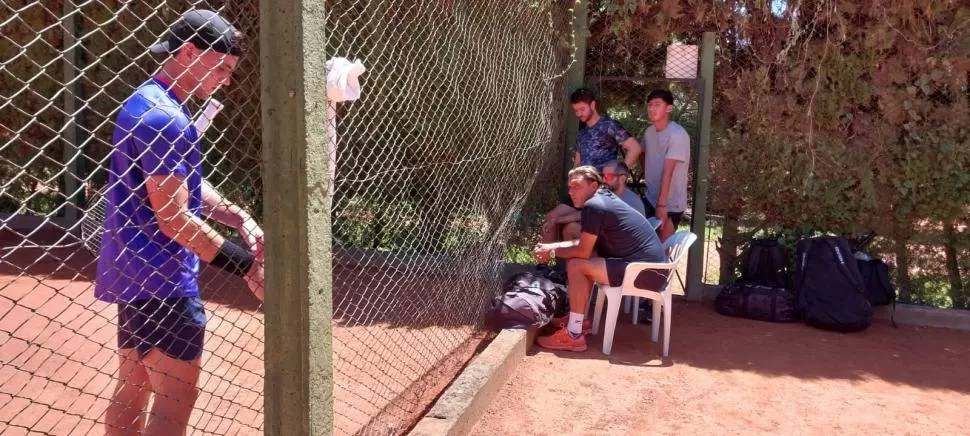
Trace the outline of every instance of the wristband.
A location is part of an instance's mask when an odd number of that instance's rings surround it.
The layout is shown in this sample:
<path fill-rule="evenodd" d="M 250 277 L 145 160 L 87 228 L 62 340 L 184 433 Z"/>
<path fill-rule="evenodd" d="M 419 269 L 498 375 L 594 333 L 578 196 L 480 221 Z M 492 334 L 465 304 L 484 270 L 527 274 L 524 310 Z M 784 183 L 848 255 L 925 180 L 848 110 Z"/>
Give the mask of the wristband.
<path fill-rule="evenodd" d="M 255 256 L 243 248 L 227 239 L 224 242 L 215 256 L 209 264 L 220 268 L 238 276 L 245 276 L 251 268 L 255 260 Z"/>

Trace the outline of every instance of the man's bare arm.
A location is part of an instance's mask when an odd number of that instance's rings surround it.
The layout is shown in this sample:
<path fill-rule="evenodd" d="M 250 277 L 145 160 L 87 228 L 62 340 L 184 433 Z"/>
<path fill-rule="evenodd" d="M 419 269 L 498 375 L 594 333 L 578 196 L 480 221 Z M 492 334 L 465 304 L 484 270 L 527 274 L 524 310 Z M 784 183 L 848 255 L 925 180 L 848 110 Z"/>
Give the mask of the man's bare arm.
<path fill-rule="evenodd" d="M 644 149 L 641 143 L 631 136 L 623 142 L 622 147 L 625 153 L 624 163 L 632 170 L 639 162 Z"/>
<path fill-rule="evenodd" d="M 204 215 L 223 224 L 237 229 L 244 223 L 252 218 L 247 212 L 224 197 L 207 181 L 203 181 L 202 186 L 202 208 Z"/>
<path fill-rule="evenodd" d="M 579 152 L 574 152 L 573 163 L 573 168 L 580 166 L 581 159 L 580 156 Z"/>
<path fill-rule="evenodd" d="M 211 262 L 225 241 L 224 237 L 201 219 L 189 211 L 188 206 L 189 193 L 183 177 L 171 175 L 150 176 L 146 182 L 146 188 L 151 206 L 155 212 L 159 227 L 162 233 L 199 256 L 204 262 Z"/>
<path fill-rule="evenodd" d="M 659 208 L 667 206 L 667 199 L 669 194 L 670 184 L 672 179 L 672 175 L 676 166 L 680 161 L 672 159 L 666 159 L 664 162 L 660 192 L 658 197 L 657 206 Z"/>
<path fill-rule="evenodd" d="M 580 234 L 580 238 L 576 244 L 567 248 L 556 249 L 556 256 L 563 259 L 578 258 L 587 259 L 592 256 L 597 238 L 597 235 L 584 232 Z"/>

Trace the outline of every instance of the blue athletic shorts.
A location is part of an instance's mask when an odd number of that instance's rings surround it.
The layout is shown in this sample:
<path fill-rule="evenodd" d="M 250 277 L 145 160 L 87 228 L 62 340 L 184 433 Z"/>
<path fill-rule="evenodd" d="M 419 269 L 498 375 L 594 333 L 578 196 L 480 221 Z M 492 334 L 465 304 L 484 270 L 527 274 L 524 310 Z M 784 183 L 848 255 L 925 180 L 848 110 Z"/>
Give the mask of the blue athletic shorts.
<path fill-rule="evenodd" d="M 123 349 L 137 348 L 140 357 L 144 357 L 155 347 L 171 358 L 188 361 L 198 358 L 202 354 L 207 317 L 203 307 L 203 301 L 198 297 L 150 299 L 118 304 L 118 348 Z"/>

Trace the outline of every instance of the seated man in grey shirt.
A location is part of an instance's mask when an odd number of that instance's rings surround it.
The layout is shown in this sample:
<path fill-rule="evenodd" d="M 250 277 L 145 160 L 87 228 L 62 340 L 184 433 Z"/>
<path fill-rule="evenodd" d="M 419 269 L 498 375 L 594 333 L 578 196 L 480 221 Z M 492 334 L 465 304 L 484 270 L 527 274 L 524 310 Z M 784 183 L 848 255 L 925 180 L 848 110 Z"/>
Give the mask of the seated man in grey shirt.
<path fill-rule="evenodd" d="M 627 180 L 629 176 L 629 170 L 626 164 L 621 161 L 611 161 L 604 166 L 603 171 L 603 176 L 605 183 L 614 194 L 624 202 L 642 215 L 645 215 L 645 209 L 644 204 L 639 195 L 634 191 L 627 188 Z"/>
<path fill-rule="evenodd" d="M 659 237 L 644 215 L 630 207 L 604 186 L 602 178 L 593 166 L 581 166 L 570 171 L 568 175 L 569 195 L 573 203 L 582 205 L 580 224 L 581 232 L 579 240 L 556 245 L 538 244 L 534 251 L 538 260 L 547 262 L 557 256 L 568 260 L 566 270 L 568 279 L 569 317 L 566 327 L 549 336 L 538 338 L 536 343 L 545 348 L 558 350 L 583 351 L 587 348 L 583 331 L 583 324 L 586 307 L 593 282 L 616 287 L 622 285 L 627 264 L 634 262 L 666 262 L 666 255 Z M 665 273 L 649 270 L 645 270 L 635 280 L 638 287 L 655 288 L 661 284 L 666 277 Z"/>

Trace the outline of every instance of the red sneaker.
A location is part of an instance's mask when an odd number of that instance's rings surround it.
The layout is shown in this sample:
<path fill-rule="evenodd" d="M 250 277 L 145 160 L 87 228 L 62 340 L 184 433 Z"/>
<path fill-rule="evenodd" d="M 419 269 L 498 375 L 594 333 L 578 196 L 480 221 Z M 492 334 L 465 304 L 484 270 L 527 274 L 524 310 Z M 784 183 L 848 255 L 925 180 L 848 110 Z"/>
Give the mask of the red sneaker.
<path fill-rule="evenodd" d="M 539 346 L 547 349 L 580 352 L 585 351 L 587 347 L 584 334 L 574 339 L 565 328 L 561 328 L 552 335 L 537 338 L 536 342 Z"/>
<path fill-rule="evenodd" d="M 567 315 L 562 317 L 553 319 L 550 323 L 552 325 L 564 329 L 567 327 L 568 320 L 569 316 Z M 592 321 L 589 319 L 584 319 L 582 329 L 582 334 L 586 335 L 591 333 L 592 327 Z"/>

